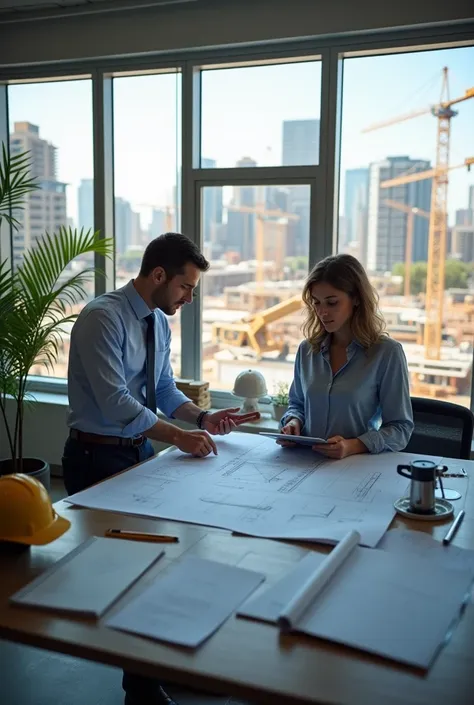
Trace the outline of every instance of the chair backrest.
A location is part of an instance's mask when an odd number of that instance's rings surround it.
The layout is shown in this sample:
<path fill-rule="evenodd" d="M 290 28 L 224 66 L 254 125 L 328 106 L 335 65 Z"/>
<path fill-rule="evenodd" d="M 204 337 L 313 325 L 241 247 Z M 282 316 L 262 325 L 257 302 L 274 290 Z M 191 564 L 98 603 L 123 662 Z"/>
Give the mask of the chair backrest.
<path fill-rule="evenodd" d="M 455 458 L 470 459 L 474 422 L 474 417 L 471 411 L 465 407 L 445 401 L 412 397 L 411 399 L 414 419 L 414 430 L 411 438 L 405 450 L 407 452 Z"/>

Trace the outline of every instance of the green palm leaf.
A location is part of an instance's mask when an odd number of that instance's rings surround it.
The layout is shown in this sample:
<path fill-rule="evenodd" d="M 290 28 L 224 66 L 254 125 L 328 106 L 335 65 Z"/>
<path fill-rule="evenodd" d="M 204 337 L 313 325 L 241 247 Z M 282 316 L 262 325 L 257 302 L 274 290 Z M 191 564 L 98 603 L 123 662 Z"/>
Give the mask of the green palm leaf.
<path fill-rule="evenodd" d="M 94 267 L 87 267 L 76 273 L 69 268 L 72 260 L 90 253 L 110 257 L 113 252 L 113 240 L 101 238 L 98 232 L 61 228 L 53 235 L 46 233 L 25 256 L 22 263 L 14 273 L 5 262 L 0 262 L 0 414 L 5 424 L 11 455 L 16 464 L 17 472 L 22 470 L 22 430 L 24 405 L 30 401 L 27 387 L 28 375 L 33 365 L 38 364 L 51 368 L 57 360 L 67 327 L 77 316 L 70 308 L 86 298 L 86 284 L 98 270 Z M 28 153 L 9 157 L 8 151 L 3 144 L 0 165 L 0 225 L 3 219 L 13 227 L 20 225 L 15 215 L 24 205 L 24 197 L 39 186 L 29 175 L 31 167 Z M 16 404 L 16 418 L 13 424 L 9 423 L 6 413 L 6 397 L 12 397 Z"/>
<path fill-rule="evenodd" d="M 60 228 L 57 234 L 52 236 L 46 233 L 44 237 L 36 241 L 34 249 L 25 254 L 22 264 L 18 271 L 18 278 L 22 286 L 33 301 L 49 296 L 58 292 L 64 295 L 66 293 L 84 296 L 83 284 L 96 269 L 89 268 L 70 278 L 61 285 L 60 280 L 69 265 L 74 259 L 89 253 L 95 253 L 106 256 L 111 256 L 113 244 L 113 239 L 102 239 L 99 232 L 76 230 L 69 228 Z"/>
<path fill-rule="evenodd" d="M 2 143 L 2 157 L 0 163 L 0 225 L 3 219 L 14 229 L 19 229 L 21 224 L 16 216 L 20 211 L 24 209 L 24 199 L 27 194 L 38 189 L 39 185 L 35 177 L 30 177 L 31 165 L 30 157 L 28 151 L 14 156 L 9 155 L 6 145 Z"/>

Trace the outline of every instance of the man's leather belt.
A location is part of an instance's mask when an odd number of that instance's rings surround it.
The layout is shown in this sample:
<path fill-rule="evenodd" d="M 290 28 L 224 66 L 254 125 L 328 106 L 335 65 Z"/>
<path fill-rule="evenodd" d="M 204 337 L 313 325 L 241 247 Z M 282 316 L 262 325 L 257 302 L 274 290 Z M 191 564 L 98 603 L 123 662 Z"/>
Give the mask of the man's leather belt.
<path fill-rule="evenodd" d="M 110 436 L 85 432 L 75 429 L 70 429 L 70 438 L 86 443 L 126 446 L 141 446 L 145 440 L 145 436 L 141 435 L 133 438 L 126 438 L 115 436 Z"/>

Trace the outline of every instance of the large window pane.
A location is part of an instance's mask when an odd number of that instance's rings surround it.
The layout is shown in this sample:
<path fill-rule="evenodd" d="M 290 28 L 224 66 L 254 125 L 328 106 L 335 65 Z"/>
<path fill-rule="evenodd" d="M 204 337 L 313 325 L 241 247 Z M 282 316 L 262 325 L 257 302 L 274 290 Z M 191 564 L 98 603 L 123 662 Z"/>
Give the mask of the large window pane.
<path fill-rule="evenodd" d="M 179 73 L 168 73 L 114 78 L 114 156 L 116 287 L 122 286 L 138 273 L 142 256 L 148 242 L 164 232 L 180 230 L 180 171 L 181 167 L 180 104 L 181 77 Z M 177 314 L 169 319 L 172 332 L 171 354 L 174 373 L 179 377 L 181 354 L 180 318 Z"/>
<path fill-rule="evenodd" d="M 84 224 L 93 228 L 92 215 L 87 224 L 82 222 L 81 211 L 93 214 L 93 198 L 92 189 L 85 191 L 81 188 L 83 183 L 92 183 L 93 168 L 92 113 L 92 88 L 90 80 L 69 80 L 67 81 L 11 85 L 8 89 L 10 144 L 12 154 L 29 151 L 32 164 L 32 173 L 37 177 L 41 189 L 26 196 L 24 210 L 20 217 L 22 225 L 18 231 L 13 231 L 13 263 L 16 267 L 22 262 L 23 256 L 45 232 L 54 233 L 62 226 L 79 227 Z M 36 375 L 49 375 L 61 378 L 66 377 L 69 348 L 69 326 L 62 336 L 57 364 L 50 370 L 38 364 L 30 372 Z M 74 261 L 67 275 L 91 265 L 92 257 L 85 257 L 81 260 Z M 93 277 L 86 288 L 89 301 L 94 296 Z M 79 313 L 85 303 L 73 307 L 73 313 Z"/>
<path fill-rule="evenodd" d="M 305 61 L 294 63 L 206 70 L 202 71 L 201 164 L 203 168 L 223 167 L 315 165 L 319 163 L 319 137 L 321 82 L 321 61 Z"/>
<path fill-rule="evenodd" d="M 231 390 L 236 376 L 240 371 L 257 366 L 265 377 L 269 394 L 274 393 L 277 381 L 292 382 L 295 353 L 301 338 L 302 313 L 301 308 L 301 292 L 308 269 L 310 186 L 280 186 L 204 187 L 201 193 L 203 246 L 205 255 L 211 262 L 211 268 L 203 277 L 203 378 L 209 381 L 213 389 Z"/>
<path fill-rule="evenodd" d="M 411 375 L 411 390 L 413 395 L 437 397 L 469 406 L 472 368 L 474 270 L 474 174 L 463 167 L 448 170 L 447 206 L 443 205 L 444 188 L 436 189 L 432 172 L 418 181 L 417 173 L 431 170 L 437 164 L 437 146 L 439 142 L 441 158 L 452 167 L 463 164 L 465 159 L 474 156 L 474 98 L 454 105 L 450 128 L 431 108 L 441 100 L 461 98 L 474 84 L 474 47 L 344 60 L 344 71 L 339 238 L 339 251 L 351 252 L 363 262 L 380 294 L 381 309 L 386 319 L 389 333 L 403 343 Z M 430 243 L 441 248 L 439 255 L 429 259 Z M 438 212 L 441 225 L 435 238 L 432 234 Z M 449 158 L 444 147 L 449 135 L 450 139 Z M 439 276 L 441 280 L 438 290 L 435 284 Z M 364 132 L 370 126 L 377 128 Z"/>

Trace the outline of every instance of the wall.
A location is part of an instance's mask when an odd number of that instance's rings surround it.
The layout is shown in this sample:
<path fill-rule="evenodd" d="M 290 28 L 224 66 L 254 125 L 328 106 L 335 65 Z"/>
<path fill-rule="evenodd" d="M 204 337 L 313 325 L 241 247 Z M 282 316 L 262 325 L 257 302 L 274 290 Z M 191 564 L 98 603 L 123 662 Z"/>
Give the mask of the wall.
<path fill-rule="evenodd" d="M 36 404 L 30 404 L 25 413 L 24 430 L 24 456 L 40 458 L 58 467 L 53 470 L 59 469 L 65 440 L 68 434 L 67 419 L 68 410 L 67 397 L 60 395 L 37 393 L 33 395 L 37 400 Z M 3 423 L 0 421 L 0 458 L 9 457 L 7 439 Z M 16 409 L 13 402 L 7 403 L 9 417 L 11 420 Z M 157 452 L 164 449 L 166 444 L 152 442 Z M 184 424 L 178 424 L 183 428 L 188 426 Z"/>
<path fill-rule="evenodd" d="M 469 0 L 452 0 L 449 4 L 444 0 L 399 0 L 395 4 L 375 0 L 271 0 L 199 0 L 193 3 L 90 15 L 73 15 L 55 19 L 7 22 L 0 20 L 0 65 L 79 59 L 119 55 L 173 51 L 192 48 L 328 35 L 457 22 L 474 18 L 474 4 Z"/>
<path fill-rule="evenodd" d="M 67 419 L 68 409 L 67 396 L 59 394 L 37 393 L 32 394 L 37 401 L 30 405 L 25 414 L 24 431 L 24 456 L 40 458 L 51 464 L 53 474 L 60 474 L 61 459 L 65 440 L 68 434 Z M 240 427 L 241 431 L 256 433 L 260 431 L 278 431 L 278 423 L 271 418 L 271 406 L 262 406 L 262 420 L 256 424 L 247 424 Z M 0 418 L 0 459 L 9 457 L 7 439 L 3 422 Z M 16 408 L 13 402 L 7 402 L 8 415 L 11 420 Z M 165 448 L 167 444 L 152 441 L 154 447 L 157 453 Z M 172 422 L 181 428 L 190 430 L 195 427 L 179 421 Z"/>
<path fill-rule="evenodd" d="M 379 0 L 258 0 L 200 0 L 195 3 L 144 10 L 68 17 L 38 21 L 22 21 L 27 16 L 23 14 L 17 22 L 6 23 L 0 15 L 0 65 L 27 64 L 37 62 L 61 61 L 152 52 L 160 52 L 315 36 L 368 32 L 385 29 L 455 23 L 474 19 L 474 5 L 471 0 L 418 0 L 399 0 L 395 3 L 384 3 Z M 25 455 L 39 456 L 54 464 L 60 465 L 63 445 L 66 435 L 67 399 L 47 399 L 52 395 L 36 395 L 42 400 L 28 411 L 25 423 Z M 8 455 L 4 429 L 0 423 L 0 458 Z"/>

